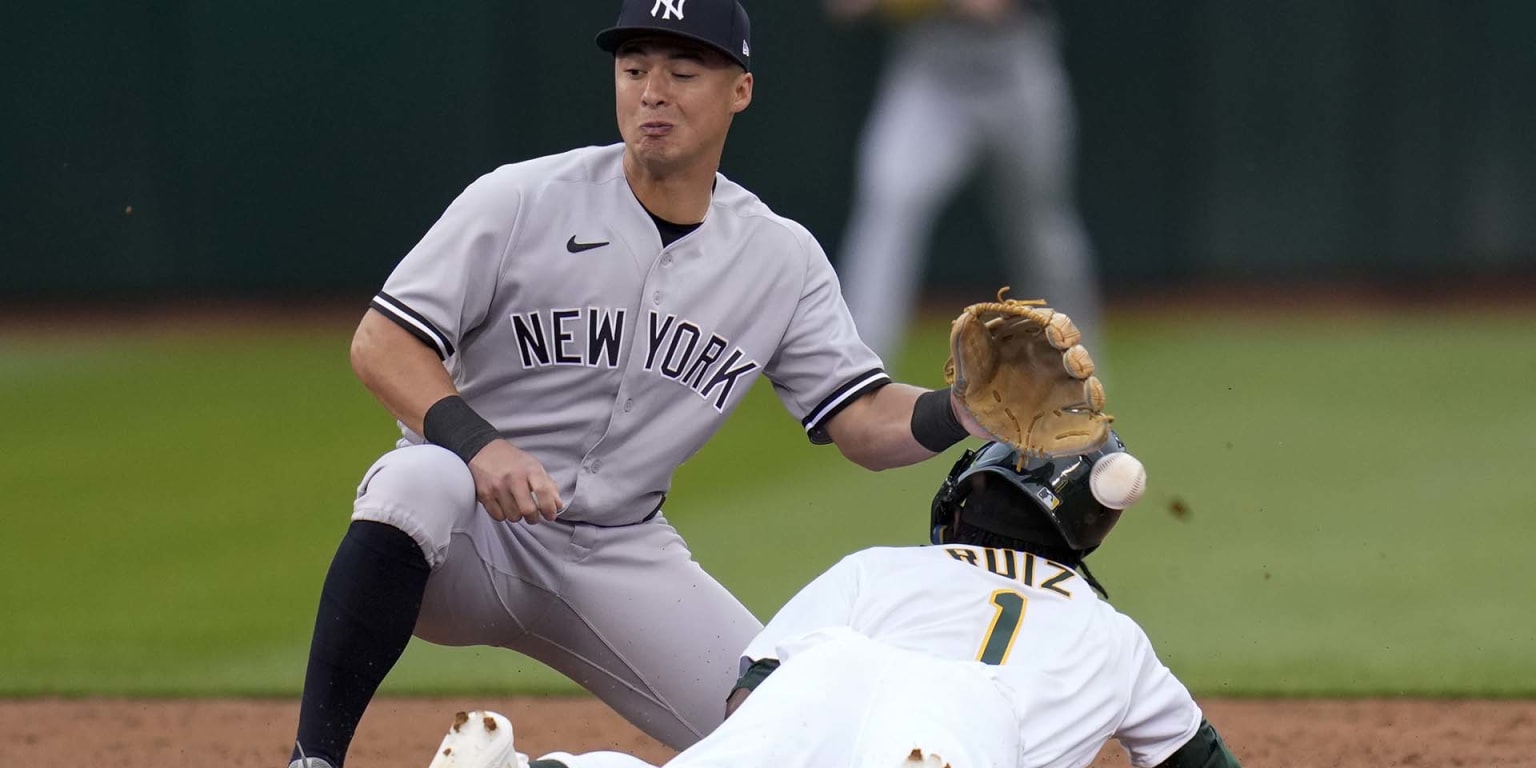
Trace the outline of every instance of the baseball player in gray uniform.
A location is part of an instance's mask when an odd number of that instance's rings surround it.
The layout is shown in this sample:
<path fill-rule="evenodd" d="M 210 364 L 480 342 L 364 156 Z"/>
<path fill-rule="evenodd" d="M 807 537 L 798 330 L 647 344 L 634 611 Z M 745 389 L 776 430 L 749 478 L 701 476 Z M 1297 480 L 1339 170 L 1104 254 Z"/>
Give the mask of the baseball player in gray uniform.
<path fill-rule="evenodd" d="M 642 730 L 674 748 L 685 748 L 720 723 L 742 651 L 761 623 L 697 563 L 662 511 L 674 470 L 715 432 L 758 377 L 765 377 L 814 443 L 834 443 L 851 461 L 875 469 L 921 462 L 980 429 L 958 418 L 951 394 L 892 383 L 879 358 L 859 338 L 825 254 L 813 236 L 717 172 L 728 128 L 754 94 L 748 16 L 736 0 L 624 0 L 617 25 L 596 36 L 599 47 L 612 53 L 620 144 L 584 148 L 501 167 L 470 184 L 394 270 L 358 327 L 350 353 L 357 376 L 399 421 L 404 437 L 362 476 L 351 520 L 323 584 L 300 710 L 294 767 L 340 766 L 366 705 L 413 635 L 438 644 L 501 646 L 537 659 L 592 691 Z"/>
<path fill-rule="evenodd" d="M 917 295 L 926 243 L 941 208 L 960 184 L 978 165 L 990 175 L 994 213 L 1006 253 L 1006 268 L 1016 289 L 1044 299 L 1071 315 L 1089 345 L 1099 342 L 1099 300 L 1092 252 L 1073 199 L 1073 111 L 1069 83 L 1060 59 L 1058 26 L 1044 0 L 826 0 L 834 17 L 849 18 L 881 13 L 900 26 L 864 130 L 859 153 L 854 201 L 839 261 L 847 299 L 861 335 L 877 353 L 888 356 L 898 351 Z"/>

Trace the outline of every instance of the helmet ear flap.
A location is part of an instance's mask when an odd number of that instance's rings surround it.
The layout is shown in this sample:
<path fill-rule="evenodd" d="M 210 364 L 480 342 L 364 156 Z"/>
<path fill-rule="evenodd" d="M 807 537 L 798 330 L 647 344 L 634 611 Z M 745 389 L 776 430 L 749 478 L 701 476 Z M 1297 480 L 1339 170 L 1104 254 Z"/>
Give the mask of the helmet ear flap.
<path fill-rule="evenodd" d="M 935 495 L 931 505 L 930 528 L 930 543 L 935 544 L 947 543 L 954 532 L 954 526 L 959 508 L 963 502 L 965 493 L 958 481 L 959 477 L 969 468 L 977 455 L 975 451 L 967 449 L 957 461 Z"/>
<path fill-rule="evenodd" d="M 930 532 L 930 544 L 939 545 L 949 543 L 949 537 L 952 533 L 952 529 L 947 525 L 935 525 Z"/>

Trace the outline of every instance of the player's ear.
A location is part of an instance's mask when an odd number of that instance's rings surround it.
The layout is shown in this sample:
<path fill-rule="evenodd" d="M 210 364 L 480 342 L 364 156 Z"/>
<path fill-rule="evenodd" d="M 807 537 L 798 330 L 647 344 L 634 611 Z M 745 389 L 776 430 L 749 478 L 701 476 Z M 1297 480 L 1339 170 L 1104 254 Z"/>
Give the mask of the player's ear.
<path fill-rule="evenodd" d="M 733 114 L 743 112 L 751 102 L 754 82 L 752 73 L 744 71 L 736 77 L 733 89 L 731 110 Z"/>

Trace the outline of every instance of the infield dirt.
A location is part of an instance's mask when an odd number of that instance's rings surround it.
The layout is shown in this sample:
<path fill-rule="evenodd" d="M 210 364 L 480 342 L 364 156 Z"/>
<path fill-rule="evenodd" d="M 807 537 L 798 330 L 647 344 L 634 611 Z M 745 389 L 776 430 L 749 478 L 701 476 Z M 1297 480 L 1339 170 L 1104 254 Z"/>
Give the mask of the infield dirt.
<path fill-rule="evenodd" d="M 1371 699 L 1367 700 L 1205 700 L 1201 704 L 1245 766 L 1252 768 L 1358 768 L 1468 766 L 1536 766 L 1536 701 Z M 295 701 L 236 700 L 41 699 L 0 701 L 0 766 L 11 768 L 164 768 L 168 766 L 220 766 L 224 768 L 275 768 L 285 765 L 298 711 Z M 503 712 L 513 721 L 519 749 L 537 756 L 546 751 L 622 750 L 659 763 L 673 753 L 637 731 L 595 700 L 579 698 L 377 699 L 362 724 L 346 768 L 425 768 L 456 711 L 480 708 Z M 1102 752 L 1094 767 L 1128 766 L 1125 755 L 1113 744 Z"/>

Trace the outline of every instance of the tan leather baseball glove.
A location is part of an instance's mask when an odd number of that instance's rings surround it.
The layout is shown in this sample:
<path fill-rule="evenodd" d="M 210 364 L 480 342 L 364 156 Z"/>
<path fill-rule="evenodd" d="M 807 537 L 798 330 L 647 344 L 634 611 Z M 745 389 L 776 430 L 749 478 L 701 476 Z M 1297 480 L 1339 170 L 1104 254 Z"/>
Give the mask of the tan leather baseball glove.
<path fill-rule="evenodd" d="M 1006 287 L 999 291 L 997 301 L 969 305 L 953 323 L 950 339 L 951 355 L 944 372 L 956 398 L 972 419 L 996 439 L 1011 445 L 1027 458 L 1079 455 L 1096 449 L 1106 442 L 1113 417 L 1103 412 L 1105 396 L 1089 352 L 1078 343 L 1082 335 L 1066 314 L 1047 308 L 1043 300 L 1005 300 Z"/>

